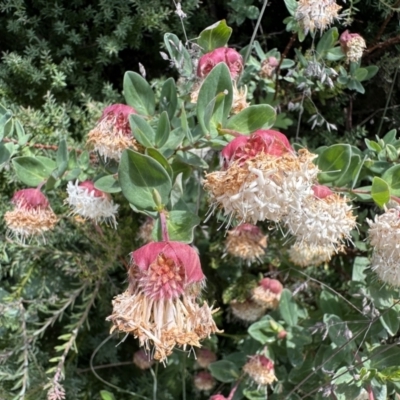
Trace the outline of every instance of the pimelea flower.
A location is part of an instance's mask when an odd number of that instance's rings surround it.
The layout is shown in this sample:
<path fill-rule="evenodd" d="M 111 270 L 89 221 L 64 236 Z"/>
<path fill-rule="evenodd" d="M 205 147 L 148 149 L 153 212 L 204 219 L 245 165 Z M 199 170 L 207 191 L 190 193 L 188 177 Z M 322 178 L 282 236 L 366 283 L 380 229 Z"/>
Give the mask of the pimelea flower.
<path fill-rule="evenodd" d="M 233 316 L 237 318 L 237 319 L 246 323 L 251 323 L 256 321 L 265 315 L 266 307 L 260 305 L 251 299 L 248 299 L 242 302 L 234 300 L 229 303 L 231 312 Z"/>
<path fill-rule="evenodd" d="M 255 355 L 250 358 L 248 362 L 244 365 L 243 370 L 254 382 L 258 384 L 259 387 L 264 387 L 272 383 L 277 379 L 275 375 L 274 368 L 274 363 L 268 358 L 262 355 Z"/>
<path fill-rule="evenodd" d="M 362 36 L 356 33 L 351 33 L 347 30 L 341 34 L 340 39 L 340 44 L 343 51 L 346 55 L 347 62 L 356 62 L 360 60 L 366 47 L 366 43 Z"/>
<path fill-rule="evenodd" d="M 257 287 L 253 289 L 252 295 L 252 299 L 258 304 L 263 307 L 270 309 L 275 309 L 279 304 L 280 299 L 283 288 L 282 284 L 276 279 L 266 278 L 262 279 Z"/>
<path fill-rule="evenodd" d="M 203 368 L 207 368 L 209 365 L 217 360 L 217 358 L 216 354 L 212 351 L 206 348 L 201 348 L 196 351 L 196 356 L 198 365 Z"/>
<path fill-rule="evenodd" d="M 150 369 L 154 363 L 154 360 L 151 359 L 148 353 L 146 353 L 142 348 L 134 353 L 133 359 L 133 363 L 139 368 L 142 370 Z"/>
<path fill-rule="evenodd" d="M 201 391 L 211 391 L 215 385 L 216 382 L 210 373 L 206 371 L 202 371 L 197 373 L 194 377 L 194 384 L 197 389 Z"/>
<path fill-rule="evenodd" d="M 345 240 L 351 240 L 350 231 L 356 227 L 356 219 L 352 212 L 352 206 L 348 204 L 348 199 L 332 192 L 328 187 L 320 185 L 314 185 L 313 190 L 314 194 L 307 197 L 302 202 L 292 206 L 284 221 L 290 233 L 294 235 L 300 244 L 305 243 L 312 247 L 316 246 L 329 247 L 334 251 L 340 251 Z"/>
<path fill-rule="evenodd" d="M 262 61 L 261 65 L 260 76 L 263 78 L 271 78 L 273 75 L 276 69 L 279 65 L 279 61 L 274 57 L 272 56 Z"/>
<path fill-rule="evenodd" d="M 331 246 L 316 246 L 310 245 L 306 243 L 296 242 L 290 247 L 289 252 L 289 259 L 296 265 L 303 267 L 314 266 L 318 266 L 324 263 L 329 262 L 332 257 L 336 252 Z M 337 252 L 339 252 L 343 249 L 337 247 Z"/>
<path fill-rule="evenodd" d="M 394 286 L 400 286 L 400 266 L 399 262 L 400 258 L 400 207 L 394 207 L 396 208 L 386 209 L 382 215 L 376 215 L 373 221 L 367 218 L 369 229 L 368 234 L 370 243 L 373 247 L 373 254 L 371 262 L 371 268 L 378 276 L 380 280 Z"/>
<path fill-rule="evenodd" d="M 218 330 L 212 317 L 214 311 L 205 302 L 200 306 L 197 302 L 205 278 L 201 268 L 199 257 L 193 248 L 186 244 L 170 241 L 150 243 L 133 252 L 131 256 L 132 260 L 129 271 L 129 286 L 126 292 L 117 296 L 113 301 L 113 314 L 106 319 L 113 321 L 112 331 L 116 329 L 120 331 L 130 333 L 139 339 L 140 345 L 149 350 L 152 344 L 154 348 L 154 359 L 164 361 L 167 356 L 171 354 L 175 346 L 183 347 L 192 346 L 200 347 L 200 341 Z"/>
<path fill-rule="evenodd" d="M 244 223 L 227 232 L 227 237 L 225 243 L 226 252 L 232 256 L 240 258 L 249 262 L 252 262 L 264 255 L 265 249 L 267 246 L 267 236 L 262 233 L 261 229 L 254 225 L 250 224 Z"/>
<path fill-rule="evenodd" d="M 16 207 L 11 211 L 7 211 L 4 216 L 5 221 L 9 234 L 22 243 L 25 243 L 26 239 L 37 236 L 43 237 L 43 234 L 48 231 L 53 229 L 58 221 L 58 219 L 51 208 L 47 198 L 39 189 L 23 189 L 16 192 L 13 196 L 11 201 Z"/>
<path fill-rule="evenodd" d="M 247 86 L 243 86 L 242 88 L 238 89 L 236 83 L 237 82 L 233 82 L 233 100 L 231 112 L 234 114 L 238 114 L 239 113 L 246 108 L 250 106 L 250 105 L 247 101 Z"/>
<path fill-rule="evenodd" d="M 133 138 L 129 122 L 129 115 L 137 113 L 135 109 L 127 105 L 121 104 L 115 104 L 105 108 L 95 128 L 89 132 L 87 140 L 87 145 L 93 148 L 104 160 L 111 159 L 119 161 L 123 150 L 130 148 L 138 150 L 138 142 Z"/>
<path fill-rule="evenodd" d="M 217 64 L 222 63 L 226 64 L 230 72 L 232 79 L 235 79 L 239 76 L 243 69 L 243 59 L 241 55 L 235 50 L 231 48 L 225 47 L 221 47 L 203 55 L 199 60 L 197 70 L 197 76 L 200 78 L 205 78 Z"/>
<path fill-rule="evenodd" d="M 91 219 L 97 223 L 102 222 L 108 223 L 116 228 L 117 224 L 115 216 L 119 206 L 113 202 L 110 195 L 99 190 L 94 187 L 94 183 L 88 180 L 81 183 L 75 182 L 76 183 L 68 182 L 67 188 L 68 198 L 64 201 L 70 205 L 72 213 L 80 216 L 86 219 Z"/>
<path fill-rule="evenodd" d="M 236 217 L 241 222 L 255 223 L 268 219 L 278 223 L 287 212 L 293 203 L 299 203 L 304 198 L 312 194 L 312 186 L 317 177 L 318 169 L 311 161 L 317 156 L 310 153 L 305 149 L 300 150 L 298 156 L 294 153 L 287 139 L 282 133 L 271 130 L 259 130 L 249 136 L 238 136 L 222 150 L 223 170 L 207 174 L 204 183 L 205 189 L 209 192 L 212 205 L 212 211 L 218 207 L 223 209 L 225 215 L 229 216 L 228 226 L 232 217 Z"/>
<path fill-rule="evenodd" d="M 295 14 L 295 18 L 303 29 L 305 34 L 319 30 L 322 32 L 328 28 L 335 20 L 339 19 L 339 11 L 342 7 L 336 4 L 336 0 L 299 0 Z"/>

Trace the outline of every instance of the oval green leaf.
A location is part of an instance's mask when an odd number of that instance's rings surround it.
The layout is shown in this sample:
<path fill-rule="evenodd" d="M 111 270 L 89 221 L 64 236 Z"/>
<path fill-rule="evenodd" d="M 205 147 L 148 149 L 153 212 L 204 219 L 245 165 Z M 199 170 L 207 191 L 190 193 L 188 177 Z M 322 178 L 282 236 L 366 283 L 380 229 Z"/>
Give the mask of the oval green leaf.
<path fill-rule="evenodd" d="M 322 171 L 318 176 L 320 183 L 325 183 L 332 182 L 340 178 L 348 170 L 351 160 L 351 146 L 346 144 L 336 144 L 325 149 L 319 156 L 317 160 L 318 167 Z"/>
<path fill-rule="evenodd" d="M 155 110 L 155 97 L 153 92 L 150 86 L 144 78 L 140 75 L 135 72 L 129 71 L 125 73 L 123 83 L 124 96 L 127 104 L 134 108 L 139 114 L 146 115 L 153 115 Z"/>
<path fill-rule="evenodd" d="M 52 160 L 45 157 L 17 157 L 12 160 L 13 165 L 17 176 L 23 183 L 29 186 L 33 187 L 37 186 L 47 180 L 52 173 L 56 167 L 56 163 Z"/>
<path fill-rule="evenodd" d="M 372 198 L 377 205 L 382 208 L 390 199 L 390 189 L 388 183 L 384 181 L 384 180 L 380 178 L 375 176 L 372 183 L 371 194 Z"/>
<path fill-rule="evenodd" d="M 202 49 L 204 53 L 210 52 L 217 48 L 225 46 L 227 44 L 232 32 L 232 28 L 227 25 L 225 20 L 222 20 L 204 29 L 200 34 L 198 40 L 198 44 Z"/>

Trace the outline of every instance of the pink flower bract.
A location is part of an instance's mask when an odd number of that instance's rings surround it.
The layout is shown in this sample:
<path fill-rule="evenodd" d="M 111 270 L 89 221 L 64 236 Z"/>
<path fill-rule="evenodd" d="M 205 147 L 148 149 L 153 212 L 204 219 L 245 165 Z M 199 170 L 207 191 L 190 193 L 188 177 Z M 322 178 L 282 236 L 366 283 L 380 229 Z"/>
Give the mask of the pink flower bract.
<path fill-rule="evenodd" d="M 203 78 L 207 76 L 216 65 L 222 62 L 228 66 L 232 79 L 236 79 L 241 72 L 243 68 L 243 59 L 241 55 L 235 50 L 231 48 L 224 47 L 218 48 L 202 56 L 199 60 L 198 64 L 197 73 L 198 77 Z"/>

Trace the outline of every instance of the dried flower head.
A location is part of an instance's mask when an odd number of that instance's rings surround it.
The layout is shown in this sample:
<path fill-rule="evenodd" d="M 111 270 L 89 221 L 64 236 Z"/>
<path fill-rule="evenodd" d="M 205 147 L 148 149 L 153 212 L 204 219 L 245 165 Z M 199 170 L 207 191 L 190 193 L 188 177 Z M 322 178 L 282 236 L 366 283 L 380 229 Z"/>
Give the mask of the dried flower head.
<path fill-rule="evenodd" d="M 139 349 L 141 350 L 136 351 L 133 356 L 133 362 L 136 366 L 142 370 L 150 369 L 153 365 L 154 363 L 154 359 L 153 361 L 148 353 L 146 353 L 143 349 Z"/>
<path fill-rule="evenodd" d="M 282 284 L 276 279 L 265 278 L 260 281 L 258 286 L 253 289 L 252 295 L 252 299 L 258 304 L 263 307 L 270 309 L 274 309 L 278 307 L 281 295 L 283 288 Z"/>
<path fill-rule="evenodd" d="M 350 231 L 356 227 L 356 219 L 352 212 L 352 206 L 348 204 L 348 199 L 334 193 L 326 186 L 318 185 L 314 185 L 313 190 L 314 194 L 305 198 L 302 202 L 292 206 L 284 221 L 290 233 L 294 235 L 299 243 L 305 243 L 310 247 L 325 247 L 330 248 L 336 252 L 342 250 L 344 241 L 351 240 Z"/>
<path fill-rule="evenodd" d="M 233 82 L 233 100 L 231 112 L 234 114 L 238 114 L 239 113 L 246 108 L 250 106 L 250 103 L 247 102 L 247 86 L 243 86 L 242 88 L 238 89 L 236 83 L 237 82 Z"/>
<path fill-rule="evenodd" d="M 300 203 L 302 199 L 313 193 L 311 188 L 317 176 L 318 168 L 311 162 L 316 156 L 305 149 L 300 150 L 298 155 L 293 153 L 287 139 L 283 140 L 284 135 L 275 131 L 258 131 L 249 137 L 238 137 L 224 148 L 221 153 L 223 160 L 223 170 L 207 174 L 204 183 L 205 189 L 209 192 L 212 204 L 212 209 L 222 208 L 229 219 L 236 217 L 242 222 L 256 223 L 268 219 L 278 223 L 284 215 L 286 215 L 293 202 Z"/>
<path fill-rule="evenodd" d="M 203 391 L 211 391 L 215 385 L 216 382 L 210 373 L 206 371 L 202 371 L 197 373 L 194 377 L 194 385 L 198 390 Z"/>
<path fill-rule="evenodd" d="M 318 266 L 324 263 L 329 262 L 332 257 L 336 252 L 332 247 L 333 246 L 317 246 L 309 245 L 306 243 L 296 242 L 290 247 L 289 252 L 289 257 L 292 262 L 296 265 L 303 267 L 314 266 Z M 337 252 L 344 250 L 339 247 Z"/>
<path fill-rule="evenodd" d="M 261 65 L 260 76 L 263 78 L 271 78 L 273 75 L 276 69 L 279 65 L 279 61 L 274 57 L 272 56 L 262 61 Z"/>
<path fill-rule="evenodd" d="M 146 244 L 154 241 L 152 237 L 152 234 L 154 226 L 154 219 L 150 217 L 147 217 L 145 221 L 141 225 L 138 231 L 137 237 L 144 243 Z"/>
<path fill-rule="evenodd" d="M 48 231 L 53 229 L 58 221 L 58 219 L 51 208 L 47 198 L 39 189 L 22 189 L 15 193 L 11 201 L 16 206 L 13 210 L 5 213 L 4 217 L 8 232 L 12 236 L 22 243 L 25 243 L 26 239 L 37 236 L 43 237 L 43 234 Z"/>
<path fill-rule="evenodd" d="M 328 28 L 329 28 L 332 23 L 340 18 L 338 13 L 342 7 L 336 4 L 336 0 L 299 0 L 295 14 L 295 18 L 303 29 L 305 34 L 319 30 L 322 32 Z"/>
<path fill-rule="evenodd" d="M 192 87 L 192 90 L 190 94 L 190 102 L 194 104 L 197 104 L 199 94 L 201 87 L 202 81 L 197 81 L 199 82 L 194 83 Z"/>
<path fill-rule="evenodd" d="M 212 351 L 206 348 L 201 348 L 196 351 L 196 356 L 198 365 L 203 368 L 207 368 L 209 365 L 217 360 L 217 358 L 216 354 Z"/>
<path fill-rule="evenodd" d="M 255 355 L 250 358 L 248 362 L 244 365 L 243 370 L 255 382 L 260 387 L 266 386 L 272 383 L 277 379 L 274 372 L 274 363 L 269 359 L 263 355 Z"/>
<path fill-rule="evenodd" d="M 351 33 L 347 30 L 341 34 L 340 39 L 340 44 L 343 51 L 346 55 L 347 62 L 356 62 L 360 60 L 366 47 L 366 43 L 362 36 L 356 33 Z"/>
<path fill-rule="evenodd" d="M 87 145 L 93 148 L 104 160 L 111 159 L 119 161 L 123 150 L 130 148 L 138 150 L 138 142 L 133 138 L 129 122 L 129 115 L 137 113 L 135 109 L 127 105 L 121 104 L 115 104 L 105 108 L 95 128 L 88 133 Z"/>
<path fill-rule="evenodd" d="M 373 254 L 371 262 L 371 268 L 378 276 L 380 280 L 394 286 L 400 286 L 400 266 L 399 262 L 400 258 L 400 207 L 388 209 L 381 215 L 376 215 L 374 221 L 367 219 L 369 226 L 369 230 L 368 234 L 370 243 L 373 247 Z"/>
<path fill-rule="evenodd" d="M 225 243 L 226 252 L 232 256 L 240 258 L 249 262 L 253 262 L 263 256 L 267 245 L 267 236 L 262 233 L 261 229 L 254 225 L 250 224 L 244 223 L 227 232 L 227 237 Z"/>
<path fill-rule="evenodd" d="M 113 314 L 106 319 L 113 321 L 112 331 L 115 329 L 132 334 L 139 339 L 140 345 L 149 351 L 151 344 L 154 348 L 154 359 L 162 361 L 171 354 L 175 346 L 183 347 L 192 346 L 200 347 L 200 341 L 218 330 L 212 317 L 214 311 L 205 302 L 200 306 L 197 302 L 205 278 L 201 268 L 199 257 L 193 248 L 186 244 L 170 241 L 150 243 L 133 252 L 129 275 L 129 285 L 128 290 L 113 300 Z"/>
<path fill-rule="evenodd" d="M 222 47 L 216 49 L 211 52 L 207 53 L 200 58 L 198 63 L 197 74 L 198 77 L 203 78 L 207 76 L 216 65 L 222 62 L 226 64 L 230 72 L 232 79 L 235 79 L 239 76 L 243 69 L 243 59 L 241 55 L 235 50 L 231 48 L 226 47 Z"/>
<path fill-rule="evenodd" d="M 250 299 L 248 299 L 243 302 L 241 302 L 234 300 L 229 303 L 231 312 L 233 316 L 237 318 L 237 319 L 246 323 L 251 323 L 256 321 L 265 315 L 266 308 L 258 304 Z"/>
<path fill-rule="evenodd" d="M 110 195 L 99 190 L 94 187 L 94 183 L 88 180 L 81 183 L 75 182 L 76 183 L 68 182 L 67 189 L 68 196 L 65 202 L 70 205 L 72 214 L 81 216 L 86 219 L 90 219 L 97 223 L 104 222 L 113 226 L 116 228 L 117 224 L 115 216 L 119 206 L 113 202 Z"/>

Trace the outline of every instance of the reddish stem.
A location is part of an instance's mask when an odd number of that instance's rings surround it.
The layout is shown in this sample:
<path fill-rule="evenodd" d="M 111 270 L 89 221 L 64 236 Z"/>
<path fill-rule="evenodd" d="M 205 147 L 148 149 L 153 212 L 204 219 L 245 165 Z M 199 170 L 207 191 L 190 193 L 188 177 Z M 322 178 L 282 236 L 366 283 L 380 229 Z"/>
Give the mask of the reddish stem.
<path fill-rule="evenodd" d="M 168 233 L 166 217 L 165 212 L 161 211 L 160 213 L 160 217 L 162 236 L 162 240 L 165 241 L 169 241 L 169 237 Z"/>
<path fill-rule="evenodd" d="M 375 400 L 373 392 L 372 387 L 373 386 L 369 385 L 367 387 L 368 396 L 369 400 Z"/>

